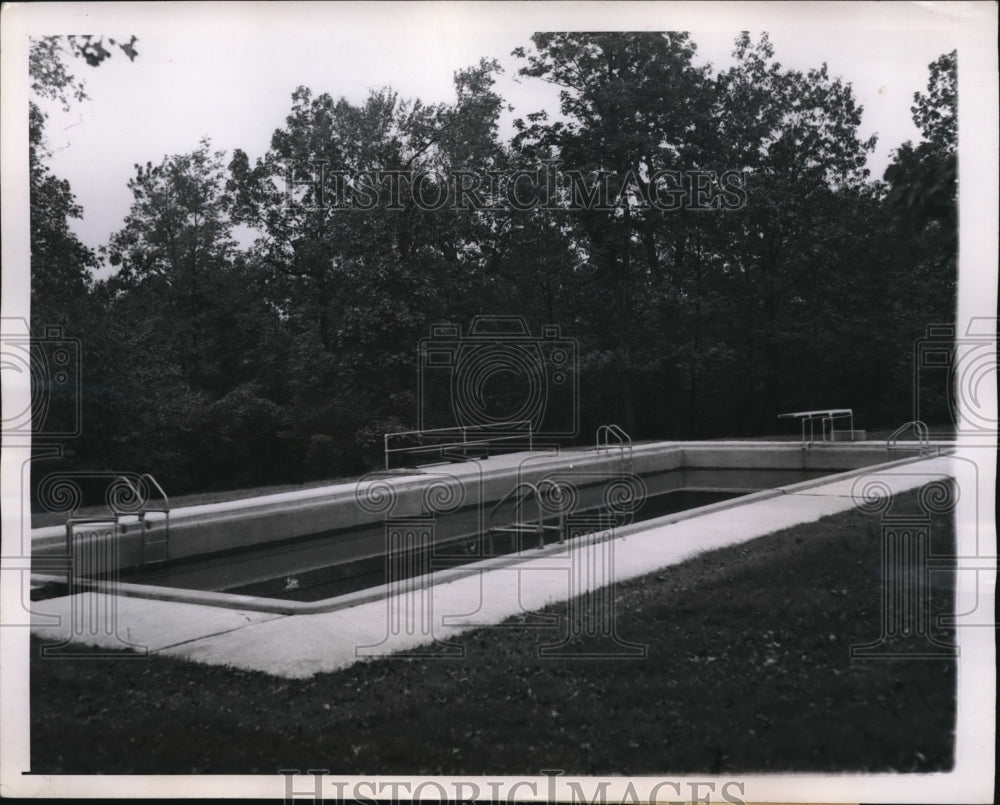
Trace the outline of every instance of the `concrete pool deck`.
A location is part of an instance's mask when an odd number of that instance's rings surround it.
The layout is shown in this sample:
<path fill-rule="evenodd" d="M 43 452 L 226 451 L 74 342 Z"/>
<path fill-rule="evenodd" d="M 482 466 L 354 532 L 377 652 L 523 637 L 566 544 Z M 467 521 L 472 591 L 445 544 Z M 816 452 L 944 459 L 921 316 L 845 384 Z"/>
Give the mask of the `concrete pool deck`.
<path fill-rule="evenodd" d="M 871 468 L 825 482 L 791 486 L 783 493 L 664 525 L 655 525 L 604 541 L 585 536 L 557 552 L 533 557 L 527 552 L 520 561 L 469 574 L 431 586 L 416 586 L 395 596 L 329 612 L 287 615 L 91 592 L 32 603 L 32 631 L 50 646 L 71 642 L 106 649 L 126 648 L 291 678 L 302 678 L 343 668 L 361 660 L 424 647 L 428 656 L 455 656 L 446 641 L 473 628 L 492 625 L 603 586 L 641 576 L 681 562 L 700 552 L 738 544 L 795 525 L 855 508 L 859 478 L 869 483 L 871 493 L 880 496 L 902 493 L 935 479 L 958 476 L 953 456 L 937 456 L 886 469 Z M 559 626 L 542 625 L 556 644 L 564 636 Z M 579 551 L 576 565 L 570 550 Z"/>

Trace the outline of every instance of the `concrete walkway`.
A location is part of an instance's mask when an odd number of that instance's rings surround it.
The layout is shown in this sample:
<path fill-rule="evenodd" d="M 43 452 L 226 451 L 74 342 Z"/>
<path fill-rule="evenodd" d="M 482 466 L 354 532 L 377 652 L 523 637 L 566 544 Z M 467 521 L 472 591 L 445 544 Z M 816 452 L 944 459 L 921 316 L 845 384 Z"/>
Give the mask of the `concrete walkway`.
<path fill-rule="evenodd" d="M 603 541 L 600 534 L 571 542 L 565 550 L 476 573 L 430 587 L 416 587 L 392 597 L 330 612 L 290 616 L 93 593 L 34 602 L 32 631 L 49 643 L 80 643 L 102 648 L 133 648 L 215 665 L 224 665 L 291 678 L 303 678 L 349 666 L 358 661 L 422 647 L 425 656 L 455 657 L 459 648 L 447 642 L 477 626 L 498 624 L 512 616 L 532 612 L 552 603 L 676 564 L 700 552 L 733 545 L 801 523 L 855 508 L 857 493 L 864 485 L 875 498 L 907 491 L 939 478 L 956 477 L 965 490 L 961 459 L 943 456 L 809 486 L 794 486 L 788 493 Z M 563 636 L 558 625 L 537 624 L 550 632 L 553 645 Z"/>

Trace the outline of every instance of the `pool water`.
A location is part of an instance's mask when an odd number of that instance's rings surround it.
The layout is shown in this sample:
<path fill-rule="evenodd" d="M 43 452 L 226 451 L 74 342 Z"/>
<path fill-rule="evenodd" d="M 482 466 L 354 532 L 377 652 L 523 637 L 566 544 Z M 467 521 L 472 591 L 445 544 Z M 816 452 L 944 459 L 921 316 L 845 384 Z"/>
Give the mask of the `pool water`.
<path fill-rule="evenodd" d="M 505 554 L 536 549 L 540 541 L 537 533 L 490 533 L 490 526 L 503 526 L 531 516 L 534 506 L 526 506 L 522 517 L 515 512 L 513 503 L 507 503 L 490 518 L 488 510 L 473 507 L 435 516 L 373 523 L 367 526 L 344 528 L 258 546 L 209 554 L 121 572 L 121 582 L 310 602 L 377 586 L 427 572 L 442 570 Z M 590 531 L 621 523 L 648 520 L 733 498 L 746 494 L 825 475 L 828 471 L 792 469 L 681 469 L 646 475 L 641 505 L 625 519 L 589 527 Z M 607 506 L 604 496 L 613 478 L 595 484 L 593 477 L 577 489 L 578 496 L 568 517 L 593 520 Z M 402 556 L 393 557 L 392 540 L 409 538 L 419 535 Z M 557 542 L 559 534 L 554 530 L 545 532 L 545 543 Z M 567 524 L 572 535 L 580 532 L 580 527 Z M 390 529 L 403 529 L 395 536 Z M 554 526 L 559 520 L 546 520 Z"/>
<path fill-rule="evenodd" d="M 440 570 L 459 566 L 487 558 L 519 552 L 529 555 L 540 543 L 536 533 L 501 533 L 494 534 L 492 540 L 485 534 L 444 542 L 435 542 L 425 551 L 407 551 L 406 556 L 381 555 L 227 588 L 226 593 L 311 602 L 321 600 L 380 585 L 413 577 L 429 569 Z M 632 521 L 643 521 L 741 496 L 746 493 L 688 490 L 678 490 L 648 497 L 635 515 Z M 566 526 L 577 533 L 590 522 L 601 525 L 600 510 L 592 509 L 579 519 L 570 517 Z M 544 533 L 545 545 L 559 541 L 558 532 L 548 531 Z M 558 520 L 548 519 L 547 525 L 555 525 Z M 607 517 L 602 524 L 610 525 Z"/>

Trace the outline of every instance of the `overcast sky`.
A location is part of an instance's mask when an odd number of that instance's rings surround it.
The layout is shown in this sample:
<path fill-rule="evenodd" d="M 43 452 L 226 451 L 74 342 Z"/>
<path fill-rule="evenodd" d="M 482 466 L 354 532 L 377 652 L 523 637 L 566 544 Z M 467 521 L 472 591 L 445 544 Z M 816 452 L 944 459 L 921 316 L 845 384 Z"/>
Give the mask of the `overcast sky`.
<path fill-rule="evenodd" d="M 388 86 L 429 103 L 453 100 L 452 75 L 483 57 L 497 58 L 506 70 L 497 88 L 515 111 L 504 116 L 507 136 L 512 118 L 557 104 L 555 90 L 534 79 L 517 80 L 518 60 L 509 55 L 516 46 L 528 46 L 533 30 L 591 28 L 690 30 L 701 60 L 723 70 L 730 62 L 733 41 L 743 27 L 755 34 L 768 29 L 780 63 L 802 70 L 828 62 L 831 75 L 850 81 L 864 110 L 861 135 L 878 134 L 880 143 L 868 166 L 880 177 L 895 147 L 918 136 L 910 115 L 913 93 L 926 89 L 929 63 L 957 45 L 948 27 L 933 29 L 921 7 L 898 3 L 893 15 L 838 3 L 802 14 L 794 4 L 768 4 L 754 14 L 738 7 L 720 15 L 711 4 L 672 7 L 655 4 L 624 5 L 609 19 L 606 4 L 553 4 L 537 14 L 502 4 L 472 7 L 448 3 L 402 8 L 379 3 L 286 5 L 278 15 L 270 4 L 151 5 L 103 20 L 99 29 L 89 13 L 84 20 L 65 14 L 44 29 L 49 33 L 98 32 L 113 36 L 138 35 L 138 57 L 131 63 L 119 52 L 95 70 L 77 58 L 72 64 L 77 75 L 85 79 L 90 101 L 74 103 L 69 114 L 49 106 L 48 139 L 53 150 L 52 171 L 69 181 L 86 217 L 73 225 L 86 245 L 97 248 L 120 226 L 132 200 L 126 186 L 137 162 L 160 162 L 165 155 L 192 151 L 204 134 L 227 153 L 240 147 L 254 159 L 264 154 L 272 133 L 290 112 L 292 90 L 301 85 L 360 103 L 371 89 Z"/>

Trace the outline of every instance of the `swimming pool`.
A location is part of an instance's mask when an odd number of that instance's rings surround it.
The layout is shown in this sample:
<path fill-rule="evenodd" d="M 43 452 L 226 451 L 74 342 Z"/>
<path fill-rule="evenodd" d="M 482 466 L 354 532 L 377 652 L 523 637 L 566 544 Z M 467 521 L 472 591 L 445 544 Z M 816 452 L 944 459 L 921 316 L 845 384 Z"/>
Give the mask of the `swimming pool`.
<path fill-rule="evenodd" d="M 560 550 L 560 536 L 552 515 L 543 520 L 550 530 L 542 534 L 503 532 L 506 525 L 524 519 L 512 503 L 496 504 L 515 485 L 525 479 L 541 484 L 547 479 L 572 487 L 572 501 L 561 512 L 572 527 L 575 519 L 595 524 L 589 529 L 612 527 L 615 535 L 674 517 L 688 517 L 740 503 L 739 497 L 779 494 L 782 487 L 886 462 L 886 452 L 881 445 L 842 445 L 810 450 L 789 443 L 667 444 L 637 446 L 628 468 L 614 455 L 579 452 L 498 457 L 457 467 L 432 468 L 402 477 L 369 477 L 352 485 L 174 511 L 170 561 L 144 567 L 135 561 L 135 546 L 144 536 L 126 530 L 117 536 L 113 571 L 75 579 L 77 591 L 112 584 L 120 594 L 283 612 L 297 612 L 384 593 L 390 582 L 432 572 L 439 579 L 539 550 Z M 392 541 L 419 533 L 421 546 L 411 543 L 401 560 Z M 621 497 L 622 486 L 629 487 L 625 508 L 608 503 L 610 486 Z M 306 529 L 303 524 L 321 522 L 327 527 Z"/>
<path fill-rule="evenodd" d="M 394 521 L 375 527 L 330 532 L 248 551 L 234 551 L 169 567 L 122 574 L 121 579 L 126 582 L 300 601 L 317 601 L 415 576 L 418 569 L 430 565 L 439 570 L 462 566 L 479 560 L 516 553 L 528 554 L 538 546 L 538 535 L 533 532 L 489 534 L 489 530 L 480 531 L 476 510 L 465 510 L 448 517 L 426 518 L 435 536 L 424 557 L 415 549 L 404 567 L 395 568 L 387 557 Z M 633 522 L 640 522 L 738 497 L 754 490 L 730 491 L 700 489 L 678 489 L 649 496 L 634 514 Z M 613 518 L 605 507 L 594 506 L 571 513 L 568 518 L 570 528 L 585 520 L 611 523 Z M 557 531 L 542 532 L 545 545 L 557 543 L 561 537 Z M 557 516 L 544 519 L 547 526 L 557 526 Z M 502 522 L 513 522 L 512 516 Z"/>

